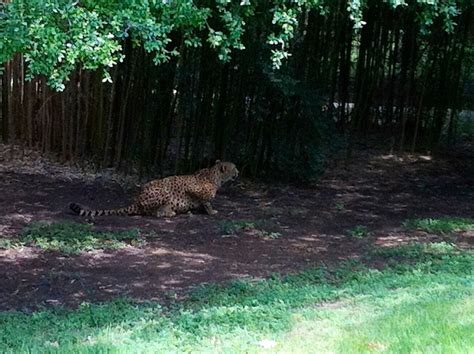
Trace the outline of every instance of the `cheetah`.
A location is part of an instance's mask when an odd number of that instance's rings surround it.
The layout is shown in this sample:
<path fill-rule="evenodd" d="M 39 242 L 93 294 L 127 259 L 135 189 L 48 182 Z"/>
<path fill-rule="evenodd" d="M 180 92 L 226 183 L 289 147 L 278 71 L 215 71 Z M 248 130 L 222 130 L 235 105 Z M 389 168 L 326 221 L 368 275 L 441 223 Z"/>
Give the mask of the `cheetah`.
<path fill-rule="evenodd" d="M 72 211 L 81 216 L 90 217 L 109 215 L 142 215 L 162 217 L 172 217 L 179 213 L 184 213 L 193 209 L 203 207 L 207 214 L 213 215 L 218 212 L 212 208 L 211 202 L 215 197 L 217 191 L 225 182 L 236 179 L 239 173 L 234 163 L 228 162 L 222 162 L 217 160 L 215 164 L 209 168 L 202 169 L 190 175 L 186 175 L 172 176 L 161 179 L 151 181 L 144 185 L 140 192 L 133 202 L 128 206 L 123 208 L 115 209 L 92 210 L 84 208 L 75 203 L 71 203 L 69 207 Z"/>

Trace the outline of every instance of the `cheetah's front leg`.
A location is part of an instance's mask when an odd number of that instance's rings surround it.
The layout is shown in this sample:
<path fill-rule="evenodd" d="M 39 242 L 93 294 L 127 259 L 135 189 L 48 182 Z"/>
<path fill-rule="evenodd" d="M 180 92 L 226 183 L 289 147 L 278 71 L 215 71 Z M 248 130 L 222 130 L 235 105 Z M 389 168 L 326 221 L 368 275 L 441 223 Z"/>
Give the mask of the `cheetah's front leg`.
<path fill-rule="evenodd" d="M 210 201 L 215 198 L 216 192 L 216 188 L 213 184 L 209 183 L 202 183 L 200 184 L 192 185 L 187 188 L 186 192 L 191 199 L 195 201 L 198 205 L 202 205 L 208 215 L 214 215 L 218 212 L 212 208 Z"/>

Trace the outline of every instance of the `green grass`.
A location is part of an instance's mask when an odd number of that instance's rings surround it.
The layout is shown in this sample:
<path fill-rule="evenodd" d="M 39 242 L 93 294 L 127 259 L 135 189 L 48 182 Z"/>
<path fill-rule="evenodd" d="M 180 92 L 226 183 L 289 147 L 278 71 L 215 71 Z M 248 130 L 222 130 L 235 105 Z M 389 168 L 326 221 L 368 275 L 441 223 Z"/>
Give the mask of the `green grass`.
<path fill-rule="evenodd" d="M 374 248 L 369 254 L 385 257 L 388 260 L 395 257 L 413 260 L 421 260 L 428 259 L 436 255 L 449 254 L 455 254 L 459 252 L 454 244 L 442 241 L 444 242 L 426 243 L 415 243 L 393 247 Z"/>
<path fill-rule="evenodd" d="M 225 235 L 235 235 L 243 231 L 254 235 L 262 238 L 273 239 L 278 239 L 283 235 L 279 232 L 266 230 L 267 226 L 267 223 L 261 220 L 223 220 L 218 222 L 219 228 L 221 232 Z"/>
<path fill-rule="evenodd" d="M 0 249 L 8 249 L 17 248 L 21 246 L 21 245 L 18 241 L 6 238 L 0 238 Z"/>
<path fill-rule="evenodd" d="M 346 231 L 346 233 L 348 237 L 363 238 L 369 235 L 369 232 L 367 227 L 362 225 L 358 225 L 353 228 Z"/>
<path fill-rule="evenodd" d="M 382 352 L 399 353 L 403 352 L 466 353 L 474 349 L 474 315 L 473 284 L 474 256 L 447 244 L 435 245 L 431 247 L 416 245 L 387 249 L 381 252 L 387 259 L 404 257 L 421 258 L 416 264 L 392 262 L 383 270 L 372 269 L 357 261 L 348 261 L 333 269 L 322 267 L 286 277 L 275 275 L 269 279 L 258 281 L 236 281 L 223 285 L 209 285 L 196 289 L 185 302 L 175 303 L 165 308 L 156 303 L 136 303 L 124 300 L 98 305 L 85 304 L 76 310 L 43 310 L 32 314 L 18 313 L 0 313 L 0 352 L 65 352 L 86 353 L 109 352 L 116 353 L 161 352 L 252 352 L 310 353 L 321 352 L 349 353 Z M 270 349 L 265 349 L 260 345 L 264 339 L 276 345 Z"/>
<path fill-rule="evenodd" d="M 225 234 L 232 234 L 238 231 L 245 229 L 256 229 L 256 228 L 261 226 L 261 222 L 257 220 L 258 221 L 242 220 L 221 220 L 223 221 L 219 221 L 219 227 L 221 231 Z"/>
<path fill-rule="evenodd" d="M 35 246 L 41 249 L 51 251 L 57 251 L 65 253 L 78 253 L 98 249 L 116 249 L 123 248 L 128 245 L 141 246 L 145 241 L 139 230 L 134 230 L 119 232 L 102 232 L 94 231 L 92 225 L 75 223 L 66 221 L 57 223 L 35 222 L 30 225 L 23 231 L 18 239 L 14 240 L 3 240 L 0 244 L 0 248 L 14 248 L 24 246 Z"/>
<path fill-rule="evenodd" d="M 446 234 L 450 233 L 474 230 L 474 219 L 451 217 L 442 217 L 444 218 L 434 219 L 429 218 L 425 219 L 411 219 L 404 222 L 404 227 L 409 230 L 419 230 L 424 231 L 430 233 L 437 233 Z"/>

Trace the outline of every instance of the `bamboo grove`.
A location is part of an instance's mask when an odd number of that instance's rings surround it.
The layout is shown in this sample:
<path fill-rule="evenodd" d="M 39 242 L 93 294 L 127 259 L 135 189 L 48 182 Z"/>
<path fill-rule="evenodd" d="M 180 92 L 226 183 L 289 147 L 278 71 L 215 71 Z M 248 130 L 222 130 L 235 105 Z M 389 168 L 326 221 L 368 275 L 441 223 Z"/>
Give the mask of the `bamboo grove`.
<path fill-rule="evenodd" d="M 445 138 L 452 140 L 455 135 L 458 113 L 472 105 L 473 33 L 474 6 L 468 1 L 323 1 L 124 1 L 31 1 L 11 1 L 0 8 L 1 58 L 2 63 L 0 132 L 2 141 L 40 150 L 63 161 L 92 161 L 99 167 L 113 167 L 132 173 L 160 175 L 193 170 L 219 157 L 237 162 L 245 174 L 304 180 L 317 176 L 332 153 L 344 147 L 349 156 L 356 142 L 377 138 L 395 152 L 437 150 Z M 94 18 L 97 22 L 93 46 L 83 38 Z"/>

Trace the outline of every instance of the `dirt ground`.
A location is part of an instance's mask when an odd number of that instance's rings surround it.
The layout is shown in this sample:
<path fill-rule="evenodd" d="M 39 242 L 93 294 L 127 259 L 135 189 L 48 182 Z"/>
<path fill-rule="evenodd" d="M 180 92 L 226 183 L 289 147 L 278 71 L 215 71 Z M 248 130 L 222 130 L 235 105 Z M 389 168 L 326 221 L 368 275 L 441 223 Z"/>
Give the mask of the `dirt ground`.
<path fill-rule="evenodd" d="M 406 232 L 401 223 L 408 218 L 449 216 L 474 217 L 474 161 L 472 155 L 463 154 L 435 160 L 425 156 L 399 158 L 372 151 L 361 151 L 351 165 L 341 164 L 329 170 L 315 186 L 303 188 L 277 184 L 258 184 L 241 180 L 222 189 L 214 203 L 219 215 L 188 214 L 169 219 L 159 219 L 151 217 L 103 217 L 92 220 L 98 229 L 123 230 L 134 228 L 155 231 L 144 246 L 111 251 L 94 251 L 72 256 L 30 248 L 0 250 L 0 310 L 29 310 L 44 306 L 75 306 L 82 302 L 96 302 L 124 296 L 139 300 L 165 300 L 185 296 L 188 290 L 201 284 L 247 277 L 257 278 L 268 276 L 276 272 L 285 274 L 324 264 L 330 265 L 349 258 L 359 258 L 374 246 L 386 246 L 417 240 L 431 240 L 437 237 L 420 232 Z M 27 223 L 37 220 L 86 222 L 66 209 L 71 200 L 93 208 L 124 206 L 132 196 L 118 181 L 91 174 L 76 174 L 43 160 L 12 159 L 0 154 L 0 237 L 15 237 Z M 230 221 L 257 221 L 260 229 L 248 228 L 227 236 L 221 227 Z M 463 247 L 473 247 L 474 233 L 465 232 L 449 238 Z M 358 225 L 365 225 L 371 234 L 363 239 L 347 237 L 347 231 Z M 261 231 L 277 233 L 278 238 L 262 237 Z"/>

